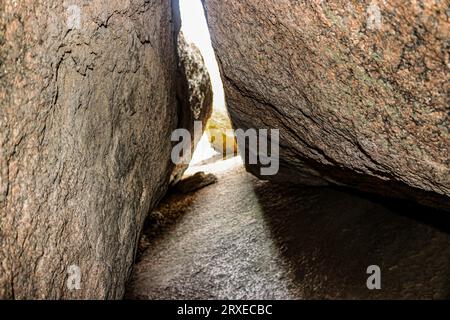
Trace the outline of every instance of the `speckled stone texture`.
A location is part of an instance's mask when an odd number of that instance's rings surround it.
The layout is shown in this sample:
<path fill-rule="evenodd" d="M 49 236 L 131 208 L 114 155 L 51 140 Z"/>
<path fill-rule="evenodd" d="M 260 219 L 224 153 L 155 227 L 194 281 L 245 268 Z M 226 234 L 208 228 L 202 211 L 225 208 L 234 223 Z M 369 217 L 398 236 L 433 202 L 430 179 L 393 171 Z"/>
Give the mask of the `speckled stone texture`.
<path fill-rule="evenodd" d="M 277 178 L 315 185 L 338 184 L 398 197 L 410 198 L 425 204 L 449 210 L 450 181 L 448 151 L 449 141 L 448 95 L 449 87 L 449 10 L 447 1 L 360 1 L 334 0 L 330 1 L 260 0 L 203 0 L 213 43 L 222 71 L 228 107 L 234 126 L 241 128 L 279 128 L 281 136 L 281 170 Z"/>
<path fill-rule="evenodd" d="M 180 112 L 179 127 L 189 130 L 192 140 L 190 157 L 185 158 L 184 164 L 177 164 L 172 174 L 171 180 L 171 184 L 177 184 L 189 166 L 188 164 L 191 159 L 196 147 L 202 136 L 208 120 L 211 117 L 213 104 L 213 91 L 210 76 L 199 48 L 193 43 L 187 41 L 181 31 L 178 35 L 179 79 L 179 91 L 182 97 L 189 97 L 180 99 L 182 112 Z M 201 130 L 195 130 L 195 121 L 202 123 Z"/>
<path fill-rule="evenodd" d="M 168 0 L 77 0 L 73 1 L 35 0 L 1 0 L 0 8 L 0 298 L 122 298 L 124 285 L 130 271 L 145 216 L 165 193 L 173 166 L 170 160 L 171 145 L 170 134 L 177 126 L 181 110 L 177 99 L 178 77 L 175 26 L 172 14 L 172 3 Z M 81 271 L 81 289 L 70 291 L 66 285 L 70 265 L 78 265 Z M 178 100 L 188 99 L 179 95 Z"/>

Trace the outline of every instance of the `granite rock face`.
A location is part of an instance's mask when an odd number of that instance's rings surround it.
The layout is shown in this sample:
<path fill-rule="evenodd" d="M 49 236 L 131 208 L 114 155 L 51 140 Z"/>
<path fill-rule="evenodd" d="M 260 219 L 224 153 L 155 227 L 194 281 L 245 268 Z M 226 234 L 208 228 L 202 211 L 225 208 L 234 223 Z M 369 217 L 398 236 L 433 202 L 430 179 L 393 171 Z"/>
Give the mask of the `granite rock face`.
<path fill-rule="evenodd" d="M 176 24 L 173 18 L 171 1 L 150 0 L 74 1 L 35 0 L 13 1 L 0 1 L 0 298 L 122 298 L 124 291 L 124 283 L 129 275 L 145 216 L 165 193 L 173 168 L 170 158 L 171 147 L 170 134 L 177 127 L 182 109 L 179 102 L 186 98 L 181 91 L 177 57 Z"/>
<path fill-rule="evenodd" d="M 213 91 L 210 76 L 202 55 L 199 49 L 195 44 L 187 41 L 181 31 L 178 35 L 179 76 L 179 91 L 181 96 L 189 98 L 180 99 L 181 103 L 181 110 L 180 114 L 179 127 L 189 130 L 192 140 L 191 149 L 191 153 L 184 158 L 184 164 L 177 164 L 173 172 L 170 183 L 175 184 L 179 182 L 189 165 L 187 164 L 191 159 L 197 145 L 201 138 L 207 123 L 212 113 L 213 103 Z M 201 128 L 196 130 L 195 125 L 196 121 L 202 124 Z"/>
<path fill-rule="evenodd" d="M 314 185 L 338 184 L 372 192 L 413 199 L 422 203 L 450 210 L 450 181 L 448 150 L 449 142 L 449 99 L 449 55 L 448 40 L 450 33 L 447 1 L 354 1 L 334 0 L 330 1 L 256 0 L 239 1 L 229 0 L 203 0 L 214 47 L 221 67 L 228 107 L 234 126 L 240 128 L 280 128 L 281 169 L 276 179 Z"/>

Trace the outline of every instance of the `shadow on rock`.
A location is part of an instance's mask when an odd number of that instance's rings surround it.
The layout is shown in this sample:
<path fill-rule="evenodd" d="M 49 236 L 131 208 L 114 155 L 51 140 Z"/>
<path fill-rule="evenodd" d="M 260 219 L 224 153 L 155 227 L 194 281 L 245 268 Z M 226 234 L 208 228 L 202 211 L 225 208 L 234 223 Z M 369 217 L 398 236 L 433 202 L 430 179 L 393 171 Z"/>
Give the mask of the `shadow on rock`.
<path fill-rule="evenodd" d="M 405 202 L 400 202 L 346 192 L 330 188 L 303 188 L 286 186 L 267 182 L 255 184 L 254 188 L 264 212 L 264 218 L 272 233 L 281 255 L 292 269 L 296 283 L 304 288 L 306 296 L 313 298 L 401 298 L 442 299 L 450 297 L 450 236 L 449 231 L 450 221 L 447 213 Z M 365 284 L 369 276 L 366 272 L 369 265 L 377 265 L 381 268 L 382 290 L 369 290 Z"/>

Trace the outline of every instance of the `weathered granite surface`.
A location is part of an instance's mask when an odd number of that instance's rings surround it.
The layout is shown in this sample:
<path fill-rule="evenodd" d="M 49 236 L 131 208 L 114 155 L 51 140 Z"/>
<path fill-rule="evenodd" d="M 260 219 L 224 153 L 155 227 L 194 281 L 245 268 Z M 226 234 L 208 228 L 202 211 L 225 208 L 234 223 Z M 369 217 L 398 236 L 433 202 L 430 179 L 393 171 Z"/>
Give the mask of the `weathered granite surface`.
<path fill-rule="evenodd" d="M 185 155 L 183 164 L 177 164 L 172 174 L 171 180 L 171 184 L 177 184 L 181 179 L 188 166 L 197 145 L 201 138 L 203 133 L 206 128 L 206 124 L 212 113 L 213 105 L 213 91 L 210 76 L 201 53 L 194 43 L 188 42 L 181 31 L 178 35 L 179 76 L 179 91 L 181 97 L 189 97 L 180 99 L 180 107 L 181 107 L 179 123 L 178 127 L 186 129 L 190 132 L 192 141 L 191 146 L 191 154 Z M 194 126 L 196 121 L 202 124 L 200 130 Z"/>
<path fill-rule="evenodd" d="M 186 112 L 180 102 L 189 98 L 178 90 L 184 80 L 179 75 L 177 56 L 176 25 L 172 15 L 172 1 L 149 0 L 74 1 L 34 0 L 14 1 L 6 0 L 0 3 L 0 298 L 122 298 L 124 285 L 130 271 L 145 216 L 165 193 L 173 167 L 170 158 L 171 147 L 170 134 L 178 126 L 180 113 Z M 81 277 L 80 290 L 69 290 L 67 283 L 71 265 L 79 267 Z"/>
<path fill-rule="evenodd" d="M 449 10 L 447 1 L 358 1 L 336 0 L 329 1 L 259 0 L 203 0 L 213 43 L 222 71 L 228 107 L 235 128 L 279 128 L 281 132 L 281 170 L 276 179 L 314 185 L 338 184 L 393 196 L 404 197 L 449 210 L 450 206 L 449 141 Z M 254 174 L 260 171 L 249 168 Z"/>

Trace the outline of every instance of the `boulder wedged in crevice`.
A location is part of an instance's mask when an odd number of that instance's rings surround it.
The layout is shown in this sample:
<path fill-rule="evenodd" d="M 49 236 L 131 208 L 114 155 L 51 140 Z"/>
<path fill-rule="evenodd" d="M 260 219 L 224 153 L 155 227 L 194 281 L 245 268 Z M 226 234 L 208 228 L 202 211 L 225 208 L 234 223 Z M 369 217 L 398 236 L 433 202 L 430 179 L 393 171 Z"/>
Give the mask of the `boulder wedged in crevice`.
<path fill-rule="evenodd" d="M 179 122 L 177 127 L 189 130 L 192 140 L 190 154 L 182 158 L 184 163 L 176 165 L 171 177 L 171 184 L 176 185 L 181 179 L 188 166 L 197 145 L 201 138 L 207 123 L 212 114 L 213 102 L 213 91 L 210 76 L 202 55 L 198 47 L 193 43 L 189 43 L 181 31 L 179 32 L 177 41 L 178 45 L 179 71 L 178 84 L 178 90 L 180 98 Z M 195 122 L 202 124 L 196 131 Z"/>
<path fill-rule="evenodd" d="M 449 26 L 445 2 L 409 3 L 399 0 L 350 2 L 341 0 L 300 2 L 287 0 L 273 1 L 265 0 L 261 1 L 203 0 L 213 45 L 221 68 L 228 108 L 234 127 L 280 129 L 280 171 L 277 176 L 265 178 L 315 185 L 336 184 L 396 197 L 408 198 L 424 204 L 450 210 L 450 179 L 448 153 L 448 49 L 446 43 Z M 248 166 L 251 172 L 258 174 L 259 166 Z"/>

